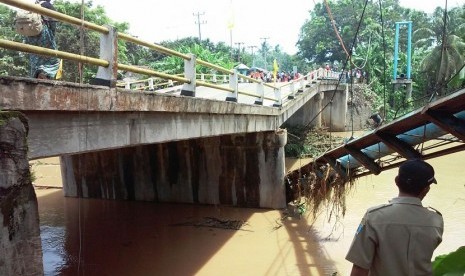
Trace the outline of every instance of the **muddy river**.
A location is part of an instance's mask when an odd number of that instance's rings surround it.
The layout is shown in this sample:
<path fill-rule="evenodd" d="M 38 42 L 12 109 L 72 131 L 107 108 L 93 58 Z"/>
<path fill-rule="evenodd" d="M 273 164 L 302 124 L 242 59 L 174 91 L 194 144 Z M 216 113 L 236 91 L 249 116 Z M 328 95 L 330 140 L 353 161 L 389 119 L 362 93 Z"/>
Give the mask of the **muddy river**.
<path fill-rule="evenodd" d="M 45 271 L 45 275 L 348 275 L 351 265 L 344 258 L 356 229 L 366 209 L 374 205 L 385 203 L 397 193 L 393 180 L 396 173 L 396 169 L 360 179 L 347 196 L 347 214 L 336 221 L 327 222 L 328 215 L 324 210 L 313 223 L 310 218 L 287 217 L 282 211 L 185 204 L 159 204 L 153 203 L 64 198 L 60 188 L 37 189 Z M 435 252 L 434 256 L 450 252 L 465 244 L 465 166 L 462 162 L 465 158 L 465 151 L 428 161 L 435 167 L 438 185 L 434 185 L 423 202 L 425 206 L 431 206 L 442 212 L 446 224 L 442 243 Z M 37 177 L 36 185 L 60 186 L 58 159 L 44 159 L 33 166 Z M 239 223 L 243 226 L 238 230 L 221 228 L 226 223 Z"/>

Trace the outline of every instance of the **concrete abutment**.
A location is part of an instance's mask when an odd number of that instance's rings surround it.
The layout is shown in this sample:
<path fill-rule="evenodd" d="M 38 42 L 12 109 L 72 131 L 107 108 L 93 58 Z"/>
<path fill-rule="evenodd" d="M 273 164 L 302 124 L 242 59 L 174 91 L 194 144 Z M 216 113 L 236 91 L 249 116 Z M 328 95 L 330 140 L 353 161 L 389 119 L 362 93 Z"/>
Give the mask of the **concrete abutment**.
<path fill-rule="evenodd" d="M 28 149 L 26 141 L 28 126 L 24 116 L 16 112 L 0 112 L 0 275 L 43 275 L 42 253 L 37 200 L 34 189 L 32 185 L 27 154 Z"/>
<path fill-rule="evenodd" d="M 61 157 L 63 181 L 65 196 L 76 197 L 166 202 L 217 204 L 245 207 L 282 208 L 286 207 L 284 179 L 285 174 L 284 147 L 287 141 L 287 134 L 285 130 L 277 131 L 227 135 L 140 146 L 66 156 Z"/>

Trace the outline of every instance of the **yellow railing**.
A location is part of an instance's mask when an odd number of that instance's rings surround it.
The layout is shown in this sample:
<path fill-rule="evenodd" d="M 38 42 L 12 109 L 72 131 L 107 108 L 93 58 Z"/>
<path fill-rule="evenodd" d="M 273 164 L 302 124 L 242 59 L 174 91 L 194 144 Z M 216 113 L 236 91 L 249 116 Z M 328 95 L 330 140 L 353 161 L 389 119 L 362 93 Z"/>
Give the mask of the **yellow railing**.
<path fill-rule="evenodd" d="M 203 86 L 225 91 L 232 93 L 245 95 L 273 101 L 281 104 L 283 100 L 279 97 L 265 97 L 264 92 L 260 95 L 256 93 L 239 90 L 236 83 L 235 88 L 221 86 L 216 84 L 207 82 L 203 80 L 195 80 L 195 73 L 191 80 L 186 72 L 180 76 L 168 74 L 157 71 L 124 64 L 113 64 L 119 70 L 123 70 L 173 81 L 183 84 L 191 84 L 195 81 L 195 86 Z M 83 63 L 95 65 L 107 68 L 111 65 L 109 61 L 103 59 L 90 57 L 56 50 L 49 49 L 2 39 L 0 39 L 0 47 L 12 50 L 16 50 L 40 55 L 51 56 Z M 98 25 L 51 10 L 44 8 L 39 5 L 24 2 L 17 0 L 0 0 L 0 2 L 5 4 L 53 18 L 57 20 L 79 26 L 107 35 L 113 31 L 110 28 Z M 117 38 L 146 47 L 157 52 L 181 58 L 187 61 L 192 61 L 192 56 L 178 52 L 156 44 L 147 42 L 123 33 L 116 32 Z M 198 59 L 196 59 L 191 69 L 195 72 L 195 65 L 199 65 L 204 66 L 228 75 L 230 78 L 236 74 L 238 79 L 244 80 L 248 82 L 256 83 L 273 89 L 279 95 L 280 89 L 278 86 L 271 84 L 237 73 L 233 70 L 224 68 L 220 66 Z"/>

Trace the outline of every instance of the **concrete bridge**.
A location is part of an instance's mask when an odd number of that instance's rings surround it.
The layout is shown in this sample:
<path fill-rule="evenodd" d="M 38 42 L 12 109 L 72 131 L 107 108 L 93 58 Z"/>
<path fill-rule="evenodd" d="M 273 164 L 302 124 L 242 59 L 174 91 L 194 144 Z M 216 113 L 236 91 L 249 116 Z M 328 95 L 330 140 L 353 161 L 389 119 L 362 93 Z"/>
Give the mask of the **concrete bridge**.
<path fill-rule="evenodd" d="M 334 130 L 344 130 L 347 96 L 347 87 L 331 80 L 317 81 L 304 80 L 299 91 L 285 97 L 280 107 L 266 106 L 195 97 L 181 96 L 179 88 L 173 87 L 170 91 L 158 92 L 136 92 L 125 89 L 13 77 L 0 77 L 0 109 L 20 111 L 26 115 L 29 121 L 29 158 L 34 159 L 53 156 L 61 156 L 65 195 L 113 199 L 125 199 L 172 202 L 190 202 L 214 204 L 230 204 L 240 206 L 278 208 L 285 207 L 284 166 L 284 146 L 286 142 L 286 131 L 279 129 L 284 125 L 308 125 L 321 126 L 322 117 L 330 117 L 330 113 L 319 113 L 325 98 L 333 98 L 334 107 L 330 109 Z M 215 93 L 212 88 L 202 88 L 195 92 L 200 96 Z M 242 87 L 250 87 L 254 84 L 244 83 Z M 216 98 L 224 98 L 217 90 Z M 274 92 L 270 89 L 265 94 Z"/>
<path fill-rule="evenodd" d="M 0 47 L 40 55 L 51 56 L 99 66 L 94 83 L 102 86 L 2 77 L 0 109 L 22 111 L 29 119 L 29 159 L 62 155 L 65 194 L 69 196 L 164 201 L 232 204 L 242 206 L 279 208 L 285 206 L 283 147 L 286 141 L 285 132 L 278 129 L 286 122 L 290 125 L 307 125 L 312 120 L 318 127 L 322 116 L 329 118 L 332 130 L 344 130 L 347 97 L 346 88 L 337 81 L 338 74 L 320 68 L 288 83 L 267 83 L 202 60 L 191 54 L 185 54 L 117 32 L 113 26 L 101 26 L 18 0 L 0 0 L 5 4 L 30 11 L 100 33 L 100 57 L 96 58 L 0 39 Z M 184 63 L 184 73 L 176 75 L 118 63 L 118 40 L 135 43 L 155 51 L 182 59 Z M 119 69 L 149 76 L 149 82 L 155 78 L 169 81 L 177 86 L 152 92 L 138 92 L 117 88 L 117 73 Z M 224 75 L 228 83 L 220 84 L 198 79 L 197 69 L 199 65 Z M 112 161 L 110 169 L 105 162 L 97 162 L 101 167 L 94 171 L 82 169 L 82 164 L 93 158 Z M 322 103 L 325 99 L 323 90 L 331 94 L 331 108 L 321 112 Z M 208 160 L 202 176 L 195 166 L 203 160 Z M 231 182 L 224 190 L 217 187 L 225 181 L 217 181 L 223 178 Z M 127 159 L 122 156 L 136 156 L 133 151 L 141 151 L 137 159 Z M 239 154 L 244 157 L 232 164 L 227 163 Z M 227 155 L 225 148 L 237 150 Z M 102 178 L 102 171 L 108 172 L 108 177 Z M 241 187 L 252 186 L 250 192 Z M 156 160 L 141 164 L 141 160 Z M 253 179 L 247 186 L 242 182 Z M 208 191 L 209 197 L 200 195 Z"/>

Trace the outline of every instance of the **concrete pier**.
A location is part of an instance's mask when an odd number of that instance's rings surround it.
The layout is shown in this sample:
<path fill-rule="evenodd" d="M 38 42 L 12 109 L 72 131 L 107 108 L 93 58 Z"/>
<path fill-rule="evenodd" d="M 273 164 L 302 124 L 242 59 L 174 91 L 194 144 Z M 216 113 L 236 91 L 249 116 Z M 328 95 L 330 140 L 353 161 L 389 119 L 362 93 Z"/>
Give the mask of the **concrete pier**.
<path fill-rule="evenodd" d="M 348 96 L 348 85 L 340 85 L 332 90 L 328 89 L 324 91 L 324 96 L 322 104 L 324 106 L 328 105 L 322 112 L 322 125 L 329 127 L 329 131 L 345 131 L 346 127 L 346 118 L 348 107 L 347 108 Z"/>
<path fill-rule="evenodd" d="M 27 122 L 24 116 L 16 112 L 0 112 L 0 275 L 43 275 L 42 254 L 40 235 L 37 199 L 32 185 L 27 154 L 28 149 L 26 139 L 28 129 Z"/>
<path fill-rule="evenodd" d="M 284 146 L 287 140 L 287 133 L 282 130 L 275 132 L 264 132 L 218 136 L 214 137 L 176 141 L 165 143 L 65 156 L 61 157 L 62 171 L 65 196 L 77 197 L 134 200 L 164 202 L 175 202 L 230 205 L 245 207 L 282 208 L 286 207 L 284 179 L 285 172 L 284 163 Z"/>

